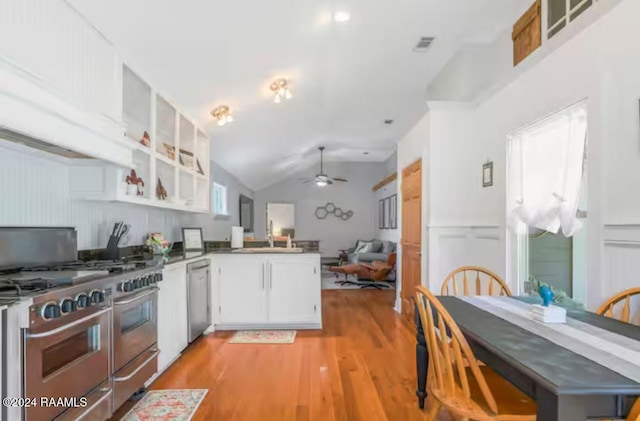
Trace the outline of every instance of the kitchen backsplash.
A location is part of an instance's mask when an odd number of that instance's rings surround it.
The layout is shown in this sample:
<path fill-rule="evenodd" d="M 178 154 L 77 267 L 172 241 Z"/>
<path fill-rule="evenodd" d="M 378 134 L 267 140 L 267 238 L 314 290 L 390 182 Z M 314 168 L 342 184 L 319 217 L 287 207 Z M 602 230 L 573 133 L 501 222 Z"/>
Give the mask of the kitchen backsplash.
<path fill-rule="evenodd" d="M 71 198 L 69 191 L 69 168 L 67 164 L 27 153 L 4 148 L 0 145 L 0 226 L 66 226 L 78 228 L 78 248 L 82 250 L 105 248 L 115 221 L 123 220 L 132 226 L 127 245 L 142 245 L 148 232 L 163 232 L 170 241 L 181 241 L 181 226 L 202 226 L 206 240 L 226 240 L 231 234 L 226 226 L 220 228 L 210 215 L 200 215 L 121 203 L 87 201 Z"/>

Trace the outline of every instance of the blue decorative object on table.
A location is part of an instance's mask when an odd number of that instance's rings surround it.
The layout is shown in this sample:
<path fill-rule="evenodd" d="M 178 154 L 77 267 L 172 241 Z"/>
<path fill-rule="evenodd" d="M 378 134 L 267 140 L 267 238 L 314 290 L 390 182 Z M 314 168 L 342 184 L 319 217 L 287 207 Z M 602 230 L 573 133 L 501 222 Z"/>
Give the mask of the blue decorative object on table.
<path fill-rule="evenodd" d="M 539 293 L 542 298 L 544 307 L 548 307 L 550 302 L 554 300 L 554 294 L 550 288 L 550 287 L 544 285 L 539 288 Z"/>

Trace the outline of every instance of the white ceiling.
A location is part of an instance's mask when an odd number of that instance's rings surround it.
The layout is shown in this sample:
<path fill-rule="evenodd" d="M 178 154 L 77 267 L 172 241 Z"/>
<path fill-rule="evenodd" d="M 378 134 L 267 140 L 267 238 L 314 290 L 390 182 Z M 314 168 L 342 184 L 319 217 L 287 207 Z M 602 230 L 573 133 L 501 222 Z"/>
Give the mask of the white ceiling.
<path fill-rule="evenodd" d="M 356 161 L 383 161 L 393 152 L 396 143 L 426 111 L 426 88 L 463 42 L 487 42 L 512 25 L 531 0 L 357 0 L 332 1 L 312 0 L 247 0 L 225 1 L 199 0 L 68 0 L 115 44 L 123 58 L 146 79 L 198 120 L 212 137 L 212 158 L 255 191 L 303 167 L 307 167 L 318 160 L 317 145 L 327 145 L 327 160 Z M 268 87 L 273 80 L 283 77 L 291 81 L 293 100 L 278 105 L 272 102 Z M 208 113 L 219 104 L 229 104 L 237 121 L 219 128 Z M 427 53 L 414 53 L 412 49 L 421 36 L 434 36 L 438 39 Z M 332 22 L 331 15 L 338 10 L 350 11 L 352 19 L 346 23 Z M 387 117 L 395 121 L 390 127 L 382 123 Z"/>

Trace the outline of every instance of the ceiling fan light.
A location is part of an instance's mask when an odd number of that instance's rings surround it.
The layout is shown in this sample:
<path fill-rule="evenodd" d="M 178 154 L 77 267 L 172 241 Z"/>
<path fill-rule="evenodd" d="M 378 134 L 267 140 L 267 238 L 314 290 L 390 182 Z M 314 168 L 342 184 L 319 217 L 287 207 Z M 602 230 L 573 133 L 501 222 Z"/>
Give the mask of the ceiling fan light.
<path fill-rule="evenodd" d="M 316 180 L 315 184 L 319 187 L 324 187 L 328 185 L 328 182 L 325 180 Z"/>
<path fill-rule="evenodd" d="M 278 95 L 283 96 L 285 95 L 286 91 L 286 89 L 282 86 L 278 89 L 277 93 Z"/>
<path fill-rule="evenodd" d="M 220 126 L 224 126 L 226 123 L 225 119 L 223 118 L 219 120 L 218 119 L 217 125 Z"/>
<path fill-rule="evenodd" d="M 289 89 L 286 89 L 285 94 L 285 98 L 288 100 L 292 98 L 292 95 Z"/>
<path fill-rule="evenodd" d="M 234 121 L 233 117 L 230 113 L 228 116 L 227 114 L 226 121 L 226 122 L 230 123 Z"/>
<path fill-rule="evenodd" d="M 274 97 L 274 103 L 278 104 L 281 103 L 281 96 L 278 94 L 277 93 Z"/>

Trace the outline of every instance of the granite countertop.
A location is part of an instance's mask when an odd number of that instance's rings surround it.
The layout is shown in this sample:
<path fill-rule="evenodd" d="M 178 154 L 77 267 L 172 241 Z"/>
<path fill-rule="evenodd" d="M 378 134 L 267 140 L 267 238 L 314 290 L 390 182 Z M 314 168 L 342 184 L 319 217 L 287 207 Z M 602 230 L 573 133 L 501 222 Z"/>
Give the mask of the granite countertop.
<path fill-rule="evenodd" d="M 321 253 L 317 251 L 305 251 L 297 253 L 276 253 L 267 251 L 263 252 L 236 252 L 229 248 L 222 248 L 218 249 L 215 249 L 204 252 L 192 252 L 184 254 L 181 252 L 169 255 L 168 259 L 164 259 L 164 265 L 169 265 L 177 263 L 189 261 L 211 255 L 218 254 L 249 255 L 263 254 L 276 255 L 306 255 L 313 254 L 320 255 Z"/>

